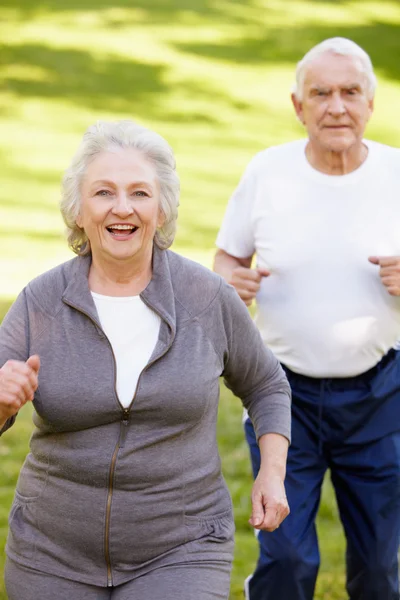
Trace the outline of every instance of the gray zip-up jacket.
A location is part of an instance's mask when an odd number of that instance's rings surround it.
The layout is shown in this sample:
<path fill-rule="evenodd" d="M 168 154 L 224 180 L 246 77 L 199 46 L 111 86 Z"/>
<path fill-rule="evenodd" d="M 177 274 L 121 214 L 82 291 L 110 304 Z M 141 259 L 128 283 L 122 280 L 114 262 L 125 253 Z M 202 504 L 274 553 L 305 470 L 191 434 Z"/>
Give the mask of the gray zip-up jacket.
<path fill-rule="evenodd" d="M 228 539 L 234 534 L 231 500 L 221 473 L 216 434 L 220 375 L 248 409 L 258 436 L 272 431 L 290 437 L 290 389 L 278 361 L 265 347 L 245 307 L 233 288 L 209 270 L 172 252 L 154 249 L 152 281 L 140 296 L 161 318 L 158 342 L 146 368 L 142 371 L 131 406 L 125 410 L 116 397 L 116 366 L 111 345 L 102 330 L 88 286 L 89 257 L 76 257 L 32 281 L 19 295 L 0 327 L 0 367 L 9 359 L 26 360 L 32 354 L 40 355 L 39 387 L 34 397 L 34 428 L 27 457 L 21 471 L 10 515 L 7 553 L 14 560 L 35 569 L 95 585 L 117 585 L 166 562 L 174 549 L 208 534 Z M 12 419 L 3 427 L 4 432 L 16 419 Z"/>

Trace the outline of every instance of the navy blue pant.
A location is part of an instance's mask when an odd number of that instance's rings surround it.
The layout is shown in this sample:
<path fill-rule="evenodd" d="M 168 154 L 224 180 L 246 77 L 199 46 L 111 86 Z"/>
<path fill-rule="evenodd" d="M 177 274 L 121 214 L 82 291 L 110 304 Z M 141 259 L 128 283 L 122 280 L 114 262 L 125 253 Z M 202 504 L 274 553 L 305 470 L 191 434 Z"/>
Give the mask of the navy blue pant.
<path fill-rule="evenodd" d="M 319 566 L 319 554 L 315 523 L 325 473 L 329 468 L 347 541 L 347 591 L 351 600 L 399 600 L 398 564 L 397 559 L 400 535 L 400 352 L 391 351 L 378 365 L 363 375 L 344 379 L 315 379 L 296 374 L 285 369 L 292 388 L 292 443 L 289 450 L 285 484 L 291 513 L 274 533 L 260 532 L 258 537 L 260 553 L 257 567 L 249 583 L 249 600 L 312 600 Z M 259 472 L 260 454 L 250 419 L 245 422 L 245 434 L 250 447 L 254 477 Z"/>

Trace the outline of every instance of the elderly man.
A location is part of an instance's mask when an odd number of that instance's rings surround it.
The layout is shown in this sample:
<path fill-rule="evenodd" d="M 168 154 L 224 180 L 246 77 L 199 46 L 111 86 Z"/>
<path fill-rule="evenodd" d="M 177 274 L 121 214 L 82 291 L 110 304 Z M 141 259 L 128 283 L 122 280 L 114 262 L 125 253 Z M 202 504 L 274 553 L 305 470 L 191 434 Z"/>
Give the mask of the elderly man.
<path fill-rule="evenodd" d="M 286 370 L 293 391 L 293 436 L 287 465 L 286 488 L 291 514 L 275 532 L 259 532 L 260 555 L 256 571 L 246 583 L 246 595 L 252 600 L 312 600 L 319 564 L 319 555 L 315 525 L 324 474 L 329 468 L 347 541 L 347 590 L 351 600 L 399 600 L 397 557 L 400 528 L 400 353 L 394 349 L 400 330 L 400 150 L 363 139 L 364 130 L 372 113 L 376 81 L 369 56 L 354 42 L 341 38 L 326 40 L 309 51 L 298 65 L 292 100 L 298 118 L 305 126 L 308 138 L 261 151 L 250 163 L 230 201 L 217 241 L 215 269 L 231 283 L 247 305 L 257 298 L 257 323 L 266 344 L 272 349 Z M 254 474 L 259 468 L 259 452 L 250 420 L 244 424 L 251 451 Z"/>

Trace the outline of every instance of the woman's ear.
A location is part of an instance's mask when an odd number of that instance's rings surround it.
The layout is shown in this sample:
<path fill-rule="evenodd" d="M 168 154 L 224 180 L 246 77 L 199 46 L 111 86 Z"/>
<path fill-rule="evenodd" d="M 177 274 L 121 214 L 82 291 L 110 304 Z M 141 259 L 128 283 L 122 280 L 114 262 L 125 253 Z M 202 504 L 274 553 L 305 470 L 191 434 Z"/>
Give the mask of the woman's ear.
<path fill-rule="evenodd" d="M 166 220 L 164 212 L 160 209 L 159 208 L 157 223 L 157 229 L 161 229 L 164 225 Z"/>
<path fill-rule="evenodd" d="M 82 228 L 82 221 L 80 213 L 79 213 L 75 220 L 76 225 L 80 228 Z"/>

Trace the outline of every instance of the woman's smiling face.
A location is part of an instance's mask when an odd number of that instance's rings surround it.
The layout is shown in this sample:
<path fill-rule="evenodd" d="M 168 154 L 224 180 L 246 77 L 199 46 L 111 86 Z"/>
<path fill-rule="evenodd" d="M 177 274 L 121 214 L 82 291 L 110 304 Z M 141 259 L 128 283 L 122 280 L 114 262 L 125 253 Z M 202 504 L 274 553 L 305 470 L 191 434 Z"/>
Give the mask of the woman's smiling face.
<path fill-rule="evenodd" d="M 152 254 L 153 241 L 157 228 L 162 226 L 163 218 L 160 209 L 160 188 L 155 168 L 151 161 L 141 152 L 132 148 L 126 149 L 118 148 L 97 155 L 88 165 L 81 187 L 81 206 L 76 222 L 85 232 L 89 240 L 93 257 L 98 261 L 114 259 L 118 260 L 143 262 L 144 268 Z"/>

